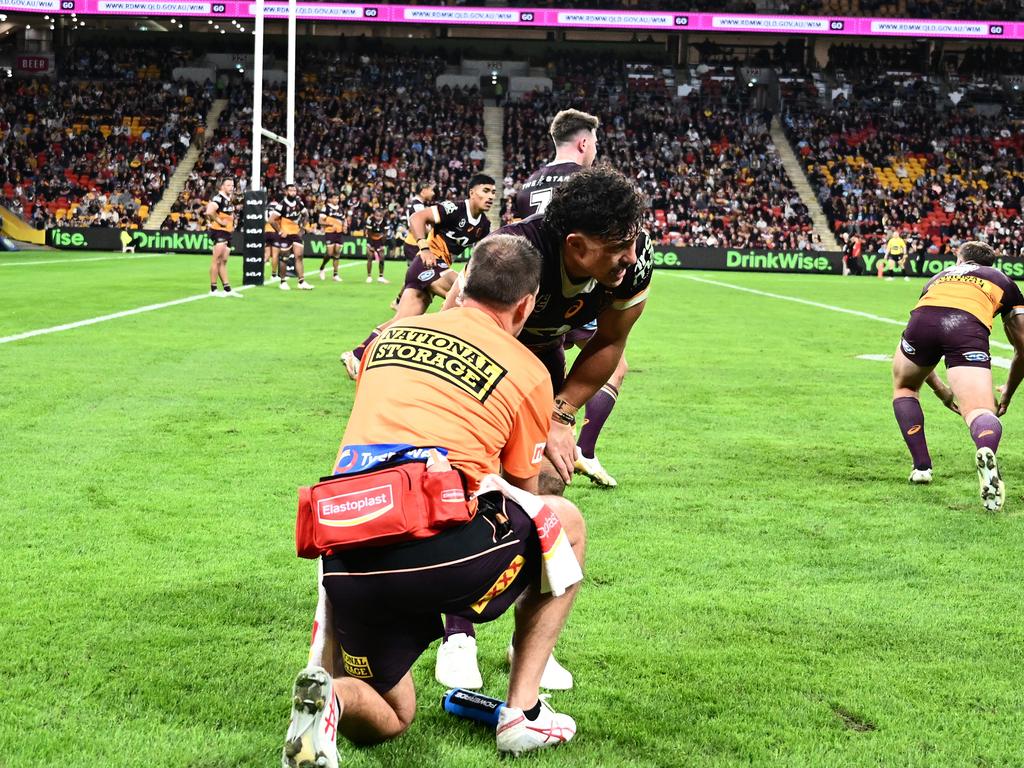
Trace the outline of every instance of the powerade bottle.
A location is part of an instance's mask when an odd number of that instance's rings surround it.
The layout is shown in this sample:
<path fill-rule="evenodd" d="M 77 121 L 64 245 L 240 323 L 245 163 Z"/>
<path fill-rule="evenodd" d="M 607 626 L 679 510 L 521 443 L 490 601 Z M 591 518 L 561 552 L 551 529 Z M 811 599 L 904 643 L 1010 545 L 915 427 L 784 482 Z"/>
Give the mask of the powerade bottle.
<path fill-rule="evenodd" d="M 501 710 L 505 707 L 505 702 L 476 692 L 459 688 L 449 689 L 442 697 L 441 702 L 442 709 L 451 714 L 483 723 L 493 728 L 497 727 Z"/>

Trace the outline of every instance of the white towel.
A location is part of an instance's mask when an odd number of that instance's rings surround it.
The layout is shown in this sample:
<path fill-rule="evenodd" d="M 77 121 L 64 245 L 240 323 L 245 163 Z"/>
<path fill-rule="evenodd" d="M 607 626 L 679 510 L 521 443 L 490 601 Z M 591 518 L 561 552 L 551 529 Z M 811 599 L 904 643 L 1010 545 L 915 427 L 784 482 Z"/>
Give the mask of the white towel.
<path fill-rule="evenodd" d="M 582 580 L 583 574 L 574 552 L 557 516 L 538 496 L 513 486 L 497 475 L 489 474 L 482 479 L 477 495 L 497 491 L 523 509 L 533 521 L 538 533 L 543 559 L 541 577 L 541 592 L 550 592 L 555 597 L 562 595 L 571 586 Z"/>

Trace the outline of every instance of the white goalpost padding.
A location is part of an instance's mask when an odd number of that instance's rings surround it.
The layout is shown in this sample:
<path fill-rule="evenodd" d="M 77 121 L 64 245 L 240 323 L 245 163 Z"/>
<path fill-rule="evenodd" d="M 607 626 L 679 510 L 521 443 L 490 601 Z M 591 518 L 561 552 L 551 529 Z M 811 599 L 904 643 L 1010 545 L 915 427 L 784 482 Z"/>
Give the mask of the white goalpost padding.
<path fill-rule="evenodd" d="M 254 35 L 253 106 L 251 192 L 259 191 L 261 187 L 262 138 L 265 136 L 284 145 L 286 149 L 286 183 L 294 183 L 294 160 L 295 138 L 294 115 L 295 103 L 296 39 L 297 15 L 297 0 L 288 0 L 288 21 L 286 128 L 286 135 L 282 137 L 263 127 L 262 105 L 265 14 L 265 0 L 257 0 L 256 7 Z"/>

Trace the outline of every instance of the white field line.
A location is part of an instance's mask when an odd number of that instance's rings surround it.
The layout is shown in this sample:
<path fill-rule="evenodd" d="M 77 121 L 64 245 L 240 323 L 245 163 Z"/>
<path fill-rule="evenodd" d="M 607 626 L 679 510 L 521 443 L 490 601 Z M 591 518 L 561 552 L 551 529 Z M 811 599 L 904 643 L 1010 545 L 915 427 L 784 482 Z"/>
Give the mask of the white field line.
<path fill-rule="evenodd" d="M 159 253 L 152 254 L 142 254 L 127 256 L 111 256 L 39 260 L 0 263 L 0 267 L 29 266 L 105 261 L 126 261 L 138 259 L 142 259 L 159 258 L 179 254 Z"/>
<path fill-rule="evenodd" d="M 670 272 L 685 279 L 716 286 L 736 290 L 774 299 L 788 301 L 830 311 L 852 315 L 879 322 L 901 326 L 905 326 L 907 321 L 888 318 L 857 310 L 845 308 L 782 294 L 778 294 L 710 279 L 674 272 Z M 1014 348 L 1009 344 L 990 339 L 990 346 L 1009 350 Z"/>
<path fill-rule="evenodd" d="M 64 331 L 170 307 L 212 297 L 209 292 L 174 300 L 150 305 L 64 324 L 47 328 L 33 330 L 0 338 L 0 344 L 4 344 L 53 333 Z M 354 263 L 340 265 L 343 268 L 363 266 L 363 262 L 359 261 Z M 246 290 L 255 286 L 243 286 L 233 289 L 239 291 Z"/>
<path fill-rule="evenodd" d="M 856 355 L 857 359 L 882 362 L 891 362 L 893 356 L 882 354 L 864 354 Z M 994 366 L 1006 369 L 1010 369 L 1011 359 L 994 356 L 990 359 Z"/>

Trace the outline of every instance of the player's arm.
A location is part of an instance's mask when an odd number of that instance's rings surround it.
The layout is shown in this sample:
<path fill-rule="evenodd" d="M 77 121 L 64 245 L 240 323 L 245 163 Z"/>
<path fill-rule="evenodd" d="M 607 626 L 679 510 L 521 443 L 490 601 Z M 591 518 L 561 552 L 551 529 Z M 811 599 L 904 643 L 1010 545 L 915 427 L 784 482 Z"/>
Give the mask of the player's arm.
<path fill-rule="evenodd" d="M 1004 328 L 1008 339 L 1014 348 L 1014 352 L 1006 384 L 999 401 L 997 408 L 997 416 L 1003 415 L 1007 410 L 1014 395 L 1024 376 L 1024 308 L 1016 308 L 1004 319 Z"/>
<path fill-rule="evenodd" d="M 419 256 L 426 266 L 431 267 L 436 264 L 436 257 L 431 251 L 429 245 L 429 239 L 432 227 L 440 221 L 440 212 L 436 205 L 420 209 L 409 218 L 409 227 L 410 233 L 417 242 Z"/>
<path fill-rule="evenodd" d="M 214 200 L 210 200 L 207 205 L 204 212 L 208 223 L 212 224 L 217 221 L 217 214 L 219 210 L 219 205 Z"/>
<path fill-rule="evenodd" d="M 926 379 L 927 384 L 942 403 L 946 407 L 955 413 L 960 414 L 959 406 L 954 402 L 955 397 L 951 388 L 942 381 L 941 377 L 933 370 L 929 374 Z"/>
<path fill-rule="evenodd" d="M 281 231 L 281 221 L 282 217 L 280 211 L 275 208 L 271 208 L 268 217 L 268 222 L 273 230 L 280 236 Z"/>
<path fill-rule="evenodd" d="M 447 293 L 441 311 L 444 311 L 462 305 L 462 298 L 465 285 L 466 273 L 468 269 L 468 265 L 463 271 L 458 273 L 454 283 Z"/>
<path fill-rule="evenodd" d="M 642 301 L 634 306 L 621 310 L 613 308 L 607 309 L 599 316 L 597 330 L 577 357 L 560 392 L 555 395 L 555 408 L 552 416 L 546 451 L 547 456 L 564 482 L 571 482 L 575 458 L 575 437 L 574 428 L 576 413 L 610 379 L 623 355 L 630 330 L 643 312 L 646 301 Z"/>

